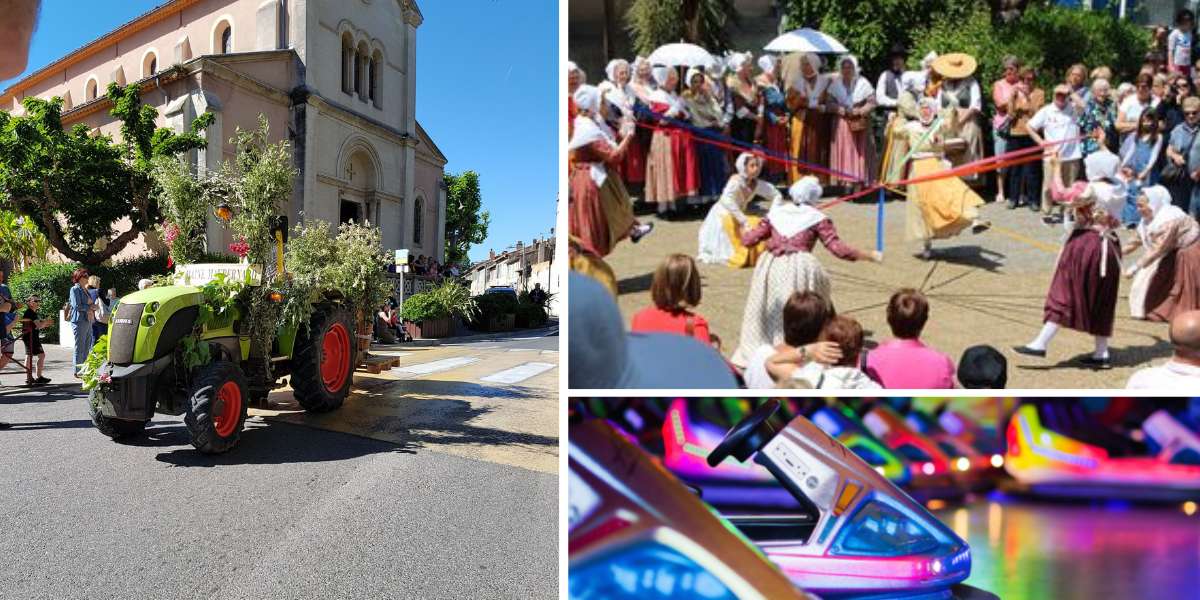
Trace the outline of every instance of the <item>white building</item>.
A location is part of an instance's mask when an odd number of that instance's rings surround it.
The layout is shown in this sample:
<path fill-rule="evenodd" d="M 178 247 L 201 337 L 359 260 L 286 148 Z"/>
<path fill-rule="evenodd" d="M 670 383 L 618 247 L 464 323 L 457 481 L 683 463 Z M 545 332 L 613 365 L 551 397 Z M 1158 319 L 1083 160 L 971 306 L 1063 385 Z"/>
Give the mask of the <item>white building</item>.
<path fill-rule="evenodd" d="M 553 315 L 558 314 L 559 295 L 565 271 L 564 261 L 556 261 L 554 256 L 555 238 L 535 239 L 528 247 L 522 242 L 518 242 L 513 250 L 497 254 L 494 250 L 490 252 L 488 258 L 471 266 L 466 275 L 470 282 L 471 294 L 476 295 L 484 293 L 488 288 L 497 286 L 511 287 L 518 292 L 532 290 L 537 283 L 552 296 L 549 305 L 549 312 Z"/>

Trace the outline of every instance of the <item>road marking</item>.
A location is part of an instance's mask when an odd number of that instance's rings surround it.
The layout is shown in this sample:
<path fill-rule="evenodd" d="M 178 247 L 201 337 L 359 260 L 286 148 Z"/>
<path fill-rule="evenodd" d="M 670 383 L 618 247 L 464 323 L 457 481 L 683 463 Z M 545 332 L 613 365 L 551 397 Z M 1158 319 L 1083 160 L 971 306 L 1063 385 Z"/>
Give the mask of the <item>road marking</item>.
<path fill-rule="evenodd" d="M 395 372 L 412 375 L 424 375 L 452 369 L 479 361 L 478 357 L 469 356 L 465 357 L 455 357 L 426 363 L 422 363 L 391 368 L 391 372 Z"/>
<path fill-rule="evenodd" d="M 541 354 L 557 354 L 559 350 L 543 350 L 542 349 Z"/>
<path fill-rule="evenodd" d="M 538 349 L 522 348 L 514 348 L 506 350 L 509 352 L 536 352 L 537 350 Z"/>
<path fill-rule="evenodd" d="M 555 364 L 540 362 L 531 362 L 512 368 L 481 378 L 481 381 L 492 383 L 513 384 L 520 382 L 555 368 Z"/>

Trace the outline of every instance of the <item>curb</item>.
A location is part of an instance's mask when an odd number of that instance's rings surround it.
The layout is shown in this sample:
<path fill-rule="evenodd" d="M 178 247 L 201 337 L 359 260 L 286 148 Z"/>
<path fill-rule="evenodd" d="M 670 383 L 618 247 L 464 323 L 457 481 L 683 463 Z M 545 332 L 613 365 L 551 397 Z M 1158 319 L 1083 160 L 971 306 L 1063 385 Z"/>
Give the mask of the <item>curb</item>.
<path fill-rule="evenodd" d="M 557 334 L 559 329 L 558 323 L 553 320 L 547 326 L 536 329 L 532 329 L 492 333 L 486 333 L 435 339 L 422 339 L 387 345 L 372 344 L 372 348 L 385 349 L 413 347 L 427 347 L 438 346 L 446 344 L 487 340 L 492 339 L 499 340 L 511 338 L 528 336 L 547 337 Z"/>

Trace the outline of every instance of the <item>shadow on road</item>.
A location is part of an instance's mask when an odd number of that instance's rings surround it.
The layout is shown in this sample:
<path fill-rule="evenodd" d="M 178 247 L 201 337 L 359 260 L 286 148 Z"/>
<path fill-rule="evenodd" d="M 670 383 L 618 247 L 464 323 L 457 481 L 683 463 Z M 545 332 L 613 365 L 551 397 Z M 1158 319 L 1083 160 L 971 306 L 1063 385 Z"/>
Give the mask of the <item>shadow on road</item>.
<path fill-rule="evenodd" d="M 54 429 L 87 428 L 93 427 L 92 422 L 88 419 L 80 420 L 54 421 L 11 423 L 11 431 L 15 432 L 20 431 L 37 430 Z"/>
<path fill-rule="evenodd" d="M 213 467 L 228 465 L 308 463 L 346 460 L 379 453 L 414 453 L 415 451 L 402 446 L 330 431 L 313 432 L 309 430 L 297 435 L 302 430 L 285 422 L 272 422 L 268 424 L 248 423 L 239 444 L 228 453 L 217 455 L 201 454 L 190 445 L 186 429 L 181 425 L 147 431 L 147 435 L 124 443 L 146 446 L 164 446 L 179 445 L 183 447 L 156 455 L 156 460 L 181 467 Z"/>
<path fill-rule="evenodd" d="M 1005 258 L 1004 254 L 975 245 L 967 245 L 939 248 L 935 247 L 932 252 L 933 260 L 958 265 L 974 267 L 995 273 L 999 273 L 1003 264 L 1001 260 Z"/>
<path fill-rule="evenodd" d="M 54 402 L 62 400 L 68 400 L 85 394 L 77 384 L 52 384 L 43 386 L 29 387 L 7 387 L 0 390 L 0 404 L 19 404 L 37 402 Z"/>

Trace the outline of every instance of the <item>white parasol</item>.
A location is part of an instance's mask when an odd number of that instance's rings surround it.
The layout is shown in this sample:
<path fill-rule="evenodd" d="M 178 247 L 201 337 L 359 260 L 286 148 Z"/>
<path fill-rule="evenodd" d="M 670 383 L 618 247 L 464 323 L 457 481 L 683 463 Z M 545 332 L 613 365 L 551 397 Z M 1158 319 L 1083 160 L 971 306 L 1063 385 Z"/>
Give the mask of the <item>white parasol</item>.
<path fill-rule="evenodd" d="M 647 60 L 651 65 L 659 65 L 677 67 L 681 66 L 696 67 L 707 67 L 717 61 L 709 52 L 697 45 L 686 43 L 672 43 L 659 47 L 650 54 Z"/>
<path fill-rule="evenodd" d="M 789 53 L 793 52 L 827 54 L 843 54 L 848 53 L 847 48 L 831 36 L 810 28 L 804 28 L 785 33 L 772 40 L 764 49 L 771 52 Z"/>

